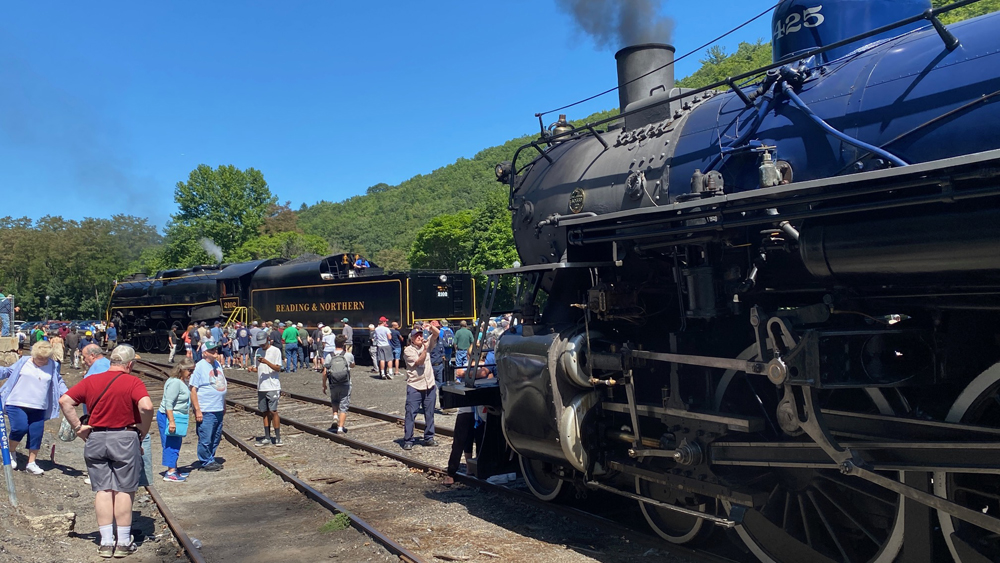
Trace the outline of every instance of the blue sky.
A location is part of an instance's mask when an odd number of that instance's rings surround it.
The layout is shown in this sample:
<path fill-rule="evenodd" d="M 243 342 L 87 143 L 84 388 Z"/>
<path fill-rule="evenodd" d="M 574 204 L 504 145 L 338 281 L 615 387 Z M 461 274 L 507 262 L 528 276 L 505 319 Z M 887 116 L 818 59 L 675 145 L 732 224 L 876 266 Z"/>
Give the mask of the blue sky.
<path fill-rule="evenodd" d="M 161 228 L 175 208 L 172 187 L 199 164 L 260 168 L 277 198 L 298 205 L 346 199 L 381 181 L 393 185 L 538 128 L 534 115 L 613 87 L 617 81 L 612 48 L 600 49 L 550 0 L 498 2 L 418 2 L 25 2 L 7 3 L 0 21 L 0 183 L 4 204 L 0 216 L 109 217 L 116 212 L 144 216 Z M 679 56 L 764 10 L 770 3 L 726 0 L 699 2 L 663 1 L 661 12 L 676 20 L 672 41 Z M 768 38 L 769 15 L 720 42 L 732 52 L 739 42 Z M 618 105 L 616 92 L 568 111 L 571 120 Z M 696 71 L 701 53 L 677 64 L 677 78 Z"/>

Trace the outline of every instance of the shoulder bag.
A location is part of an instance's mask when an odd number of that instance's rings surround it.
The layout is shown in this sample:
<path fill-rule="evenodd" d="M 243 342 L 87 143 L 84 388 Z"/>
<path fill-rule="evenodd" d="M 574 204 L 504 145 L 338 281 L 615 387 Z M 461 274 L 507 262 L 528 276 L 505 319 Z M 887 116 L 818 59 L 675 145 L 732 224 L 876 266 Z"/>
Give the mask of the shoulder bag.
<path fill-rule="evenodd" d="M 169 431 L 169 423 L 168 426 L 167 436 L 177 436 L 182 437 L 186 436 L 189 424 L 189 412 L 182 413 L 176 410 L 172 410 L 175 425 L 175 429 L 173 432 Z"/>

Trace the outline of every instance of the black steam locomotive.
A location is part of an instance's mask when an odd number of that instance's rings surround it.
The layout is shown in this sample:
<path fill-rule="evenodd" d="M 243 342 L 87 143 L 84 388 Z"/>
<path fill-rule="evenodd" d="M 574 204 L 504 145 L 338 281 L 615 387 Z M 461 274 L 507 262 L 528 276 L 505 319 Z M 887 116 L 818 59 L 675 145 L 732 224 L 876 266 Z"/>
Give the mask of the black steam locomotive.
<path fill-rule="evenodd" d="M 153 276 L 134 274 L 115 284 L 106 316 L 118 326 L 120 340 L 134 343 L 144 351 L 167 351 L 168 332 L 174 327 L 194 322 L 272 320 L 299 322 L 308 327 L 337 323 L 346 317 L 355 329 L 354 337 L 359 349 L 367 348 L 368 326 L 384 316 L 407 325 L 419 320 L 440 319 L 460 320 L 471 319 L 475 310 L 475 281 L 468 273 L 441 271 L 388 272 L 355 254 L 338 254 L 319 259 L 315 257 L 292 260 L 272 259 L 230 264 L 208 265 L 158 272 Z"/>
<path fill-rule="evenodd" d="M 1000 116 L 1000 13 L 944 27 L 929 6 L 919 1 L 790 0 L 774 11 L 774 65 L 710 88 L 684 90 L 673 87 L 670 45 L 636 45 L 617 52 L 621 116 L 574 130 L 563 118 L 497 168 L 498 179 L 509 185 L 515 238 L 523 267 L 491 273 L 491 292 L 503 275 L 520 277 L 516 315 L 521 327 L 502 336 L 496 349 L 497 385 L 465 375 L 451 400 L 498 406 L 505 442 L 518 454 L 526 483 L 538 497 L 551 500 L 570 490 L 599 489 L 636 500 L 649 525 L 669 543 L 696 543 L 721 526 L 761 561 L 1000 561 Z"/>

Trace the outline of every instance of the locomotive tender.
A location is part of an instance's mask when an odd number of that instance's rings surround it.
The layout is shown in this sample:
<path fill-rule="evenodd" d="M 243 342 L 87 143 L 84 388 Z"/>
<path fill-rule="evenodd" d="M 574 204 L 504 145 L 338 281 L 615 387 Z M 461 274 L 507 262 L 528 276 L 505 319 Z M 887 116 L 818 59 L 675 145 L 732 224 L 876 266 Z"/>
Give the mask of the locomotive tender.
<path fill-rule="evenodd" d="M 617 52 L 620 116 L 573 130 L 564 118 L 497 168 L 497 179 L 509 185 L 514 235 L 523 267 L 491 272 L 491 291 L 504 275 L 520 276 L 516 331 L 505 334 L 496 346 L 497 387 L 468 377 L 450 388 L 453 403 L 496 404 L 507 444 L 518 454 L 526 483 L 537 496 L 550 501 L 570 490 L 600 489 L 635 499 L 650 526 L 666 541 L 692 545 L 723 526 L 761 561 L 1000 561 L 1000 223 L 1000 13 L 943 27 L 927 3 L 913 0 L 791 0 L 778 5 L 773 16 L 775 63 L 725 92 L 674 88 L 670 45 L 636 45 Z"/>
<path fill-rule="evenodd" d="M 347 318 L 355 329 L 354 338 L 359 350 L 367 349 L 368 324 L 377 324 L 380 315 L 408 324 L 418 320 L 441 319 L 459 320 L 471 319 L 475 308 L 475 283 L 470 274 L 446 271 L 387 272 L 375 265 L 359 270 L 352 267 L 358 256 L 354 254 L 338 254 L 322 258 L 274 259 L 161 271 L 152 276 L 134 274 L 114 286 L 107 313 L 108 320 L 115 321 L 122 341 L 131 341 L 144 350 L 163 351 L 167 349 L 167 333 L 174 326 L 185 326 L 190 322 L 227 320 L 240 308 L 245 308 L 244 320 L 291 320 L 312 328 L 321 322 L 332 324 Z"/>

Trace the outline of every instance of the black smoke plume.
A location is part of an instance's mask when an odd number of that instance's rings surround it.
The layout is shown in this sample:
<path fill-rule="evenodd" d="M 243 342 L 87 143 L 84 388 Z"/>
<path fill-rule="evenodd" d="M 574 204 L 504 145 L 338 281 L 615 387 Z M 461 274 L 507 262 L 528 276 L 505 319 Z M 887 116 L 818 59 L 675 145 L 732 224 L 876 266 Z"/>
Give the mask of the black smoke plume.
<path fill-rule="evenodd" d="M 669 43 L 674 25 L 673 19 L 661 15 L 662 0 L 556 0 L 557 6 L 572 16 L 579 28 L 593 38 L 597 48 L 610 48 L 616 50 L 627 46 L 645 43 Z"/>

